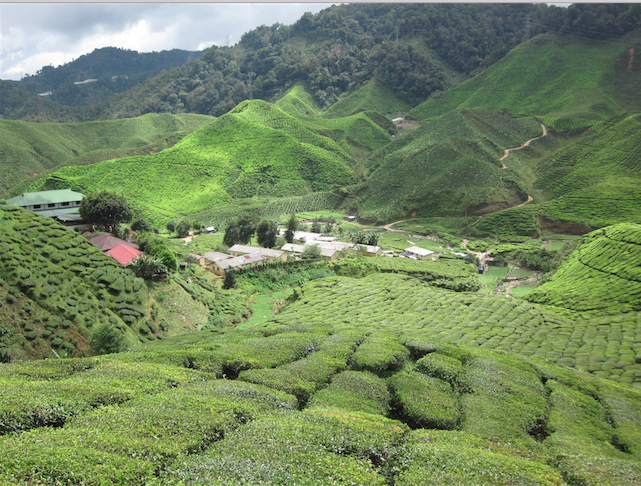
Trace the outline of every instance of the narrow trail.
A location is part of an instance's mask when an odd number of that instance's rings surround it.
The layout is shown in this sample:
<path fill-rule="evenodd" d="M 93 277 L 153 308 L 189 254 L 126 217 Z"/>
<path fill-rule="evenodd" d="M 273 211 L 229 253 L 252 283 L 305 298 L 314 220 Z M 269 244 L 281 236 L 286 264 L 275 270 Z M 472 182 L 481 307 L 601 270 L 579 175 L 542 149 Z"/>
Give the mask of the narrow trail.
<path fill-rule="evenodd" d="M 505 150 L 505 154 L 498 160 L 501 162 L 507 157 L 509 156 L 510 152 L 514 150 L 518 150 L 522 149 L 527 146 L 532 142 L 539 139 L 545 137 L 548 133 L 547 128 L 544 124 L 540 124 L 543 131 L 542 135 L 528 140 L 523 144 L 519 147 L 507 149 Z M 407 233 L 405 230 L 393 229 L 392 226 L 405 221 L 409 221 L 414 218 L 409 219 L 396 221 L 380 227 L 388 231 L 392 231 L 396 232 Z M 509 209 L 520 207 L 533 201 L 533 197 L 529 194 L 526 201 L 517 205 L 497 211 L 495 212 L 500 212 Z M 502 167 L 504 169 L 508 168 L 503 162 Z"/>
<path fill-rule="evenodd" d="M 533 138 L 528 140 L 523 144 L 519 147 L 507 149 L 506 148 L 504 156 L 499 159 L 499 161 L 503 161 L 504 159 L 508 157 L 511 151 L 518 150 L 522 149 L 527 146 L 532 142 L 541 138 L 545 137 L 547 134 L 547 129 L 545 125 L 541 123 L 542 131 L 543 129 L 543 133 L 541 136 Z M 503 162 L 502 167 L 504 169 L 508 168 L 507 167 Z"/>

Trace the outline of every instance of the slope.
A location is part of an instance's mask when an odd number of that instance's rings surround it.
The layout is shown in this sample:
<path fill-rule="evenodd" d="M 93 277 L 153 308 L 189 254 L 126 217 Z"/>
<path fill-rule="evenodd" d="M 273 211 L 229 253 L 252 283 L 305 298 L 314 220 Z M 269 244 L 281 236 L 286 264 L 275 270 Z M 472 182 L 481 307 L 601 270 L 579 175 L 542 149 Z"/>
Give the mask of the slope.
<path fill-rule="evenodd" d="M 441 95 L 433 97 L 410 112 L 417 120 L 433 120 L 454 110 L 469 109 L 483 109 L 498 112 L 502 110 L 513 114 L 550 117 L 550 127 L 554 129 L 558 118 L 582 118 L 596 122 L 605 120 L 626 110 L 615 101 L 615 69 L 617 58 L 637 42 L 630 39 L 611 42 L 601 42 L 578 39 L 574 40 L 548 35 L 541 35 L 515 48 L 491 68 Z"/>
<path fill-rule="evenodd" d="M 335 485 L 349 483 L 376 485 L 524 484 L 542 486 L 560 486 L 573 482 L 589 486 L 633 486 L 641 480 L 639 438 L 641 434 L 640 392 L 531 358 L 526 359 L 473 346 L 458 346 L 435 340 L 427 330 L 408 336 L 365 324 L 353 330 L 344 325 L 334 329 L 328 321 L 312 323 L 307 316 L 294 328 L 197 333 L 177 340 L 168 339 L 135 352 L 98 358 L 4 365 L 0 369 L 3 446 L 0 456 L 0 480 L 10 484 L 36 480 L 43 485 L 82 479 L 83 484 L 278 484 Z"/>
<path fill-rule="evenodd" d="M 557 271 L 550 279 L 527 296 L 526 300 L 581 311 L 600 311 L 605 314 L 619 314 L 623 312 L 637 312 L 641 310 L 641 224 L 622 223 L 595 231 L 586 235 L 584 243 Z"/>
<path fill-rule="evenodd" d="M 112 158 L 115 152 L 145 147 L 149 150 L 165 148 L 166 144 L 159 139 L 175 134 L 179 137 L 198 129 L 213 119 L 202 115 L 191 115 L 149 114 L 141 117 L 123 120 L 66 124 L 50 123 L 33 123 L 18 121 L 0 120 L 0 155 L 2 159 L 0 166 L 0 195 L 8 192 L 23 180 L 64 165 L 73 165 L 80 163 L 95 162 Z"/>
<path fill-rule="evenodd" d="M 345 121 L 336 143 L 332 138 L 319 134 L 317 129 L 305 120 L 298 119 L 263 101 L 245 101 L 231 112 L 185 138 L 173 147 L 151 156 L 118 159 L 82 167 L 66 167 L 37 182 L 31 189 L 56 185 L 71 186 L 84 192 L 102 188 L 117 189 L 149 217 L 158 220 L 174 219 L 177 214 L 189 214 L 238 199 L 260 196 L 279 197 L 297 196 L 331 189 L 355 183 L 357 179 L 351 167 L 353 156 L 345 137 L 350 136 L 364 146 L 379 146 L 389 140 L 389 135 L 365 115 L 361 114 Z M 322 121 L 326 125 L 332 125 L 339 128 L 341 121 Z"/>
<path fill-rule="evenodd" d="M 125 91 L 164 70 L 183 65 L 187 62 L 201 56 L 202 52 L 188 51 L 176 49 L 147 53 L 141 53 L 126 49 L 104 46 L 59 67 L 45 66 L 32 76 L 28 75 L 13 84 L 27 91 L 34 93 L 52 92 L 51 97 L 56 103 L 69 106 L 80 106 L 99 103 L 114 94 Z M 81 83 L 88 79 L 95 79 L 93 83 Z"/>
<path fill-rule="evenodd" d="M 532 162 L 528 163 L 535 177 L 534 187 L 539 190 L 544 200 L 524 207 L 516 208 L 484 218 L 473 225 L 476 229 L 492 234 L 536 234 L 546 230 L 567 233 L 583 234 L 597 228 L 628 221 L 641 222 L 641 208 L 638 203 L 641 197 L 640 158 L 641 136 L 639 115 L 629 115 L 623 114 L 600 124 L 546 157 L 538 158 L 537 149 L 532 147 L 522 151 L 522 158 L 532 157 Z"/>
<path fill-rule="evenodd" d="M 339 100 L 323 112 L 322 116 L 328 118 L 332 118 L 351 115 L 363 111 L 377 111 L 383 113 L 405 112 L 411 107 L 408 103 L 398 98 L 392 91 L 387 88 L 378 80 L 373 79 L 358 90 Z"/>
<path fill-rule="evenodd" d="M 541 125 L 531 119 L 517 119 L 478 110 L 468 110 L 460 113 L 453 112 L 418 129 L 370 155 L 366 163 L 371 174 L 368 183 L 368 188 L 358 209 L 359 216 L 371 221 L 391 221 L 410 214 L 431 215 L 460 215 L 469 210 L 470 214 L 490 212 L 527 200 L 527 194 L 521 184 L 519 174 L 512 169 L 502 170 L 499 160 L 505 148 L 519 146 L 526 140 L 541 135 Z"/>
<path fill-rule="evenodd" d="M 2 205 L 0 210 L 0 276 L 2 283 L 3 305 L 0 309 L 3 316 L 3 347 L 12 358 L 53 356 L 52 350 L 68 355 L 85 356 L 91 332 L 103 324 L 111 324 L 121 331 L 130 342 L 137 341 L 134 331 L 146 316 L 148 293 L 143 281 L 85 239 L 51 219 L 17 207 Z"/>

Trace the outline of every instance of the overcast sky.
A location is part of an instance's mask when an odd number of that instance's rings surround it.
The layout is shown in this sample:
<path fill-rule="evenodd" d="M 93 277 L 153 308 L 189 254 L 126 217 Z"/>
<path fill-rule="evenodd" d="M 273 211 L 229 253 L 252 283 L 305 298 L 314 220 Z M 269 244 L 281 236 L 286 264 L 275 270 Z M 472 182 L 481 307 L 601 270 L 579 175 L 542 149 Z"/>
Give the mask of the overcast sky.
<path fill-rule="evenodd" d="M 286 25 L 294 24 L 305 12 L 317 13 L 324 8 L 330 7 L 331 3 L 39 3 L 0 3 L 0 79 L 19 79 L 26 73 L 33 75 L 42 67 L 50 64 L 57 67 L 96 49 L 109 46 L 132 49 L 141 52 L 168 50 L 174 48 L 189 50 L 201 50 L 214 44 L 226 46 L 229 35 L 231 45 L 238 42 L 243 33 L 263 24 L 270 26 L 277 22 Z"/>

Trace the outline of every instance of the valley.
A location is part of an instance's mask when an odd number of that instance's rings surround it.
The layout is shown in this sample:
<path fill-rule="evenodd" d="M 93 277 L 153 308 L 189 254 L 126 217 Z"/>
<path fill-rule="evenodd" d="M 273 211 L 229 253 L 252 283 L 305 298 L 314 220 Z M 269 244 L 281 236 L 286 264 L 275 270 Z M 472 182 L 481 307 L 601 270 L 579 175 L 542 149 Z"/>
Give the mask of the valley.
<path fill-rule="evenodd" d="M 0 486 L 19 485 L 424 485 L 634 486 L 641 483 L 641 138 L 639 58 L 641 11 L 636 5 L 422 4 L 354 4 L 329 7 L 290 26 L 260 26 L 231 47 L 214 46 L 194 56 L 184 51 L 147 56 L 107 49 L 84 56 L 81 62 L 111 77 L 108 59 L 145 59 L 118 93 L 86 83 L 84 101 L 64 104 L 26 90 L 61 89 L 78 64 L 48 69 L 20 83 L 0 81 L 7 102 L 0 123 L 0 296 Z M 30 210 L 6 203 L 25 193 L 42 197 L 59 188 L 82 193 L 78 221 L 44 216 L 40 202 Z M 529 39 L 523 29 L 526 14 L 534 23 Z"/>

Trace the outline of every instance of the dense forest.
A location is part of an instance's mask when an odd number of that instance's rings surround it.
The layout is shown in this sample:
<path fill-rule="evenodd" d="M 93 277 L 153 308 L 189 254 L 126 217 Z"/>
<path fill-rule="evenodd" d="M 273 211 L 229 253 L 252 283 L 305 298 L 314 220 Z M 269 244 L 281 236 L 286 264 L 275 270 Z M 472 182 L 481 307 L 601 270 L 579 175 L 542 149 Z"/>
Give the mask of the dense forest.
<path fill-rule="evenodd" d="M 137 116 L 147 113 L 178 113 L 187 112 L 220 116 L 245 99 L 277 100 L 296 81 L 306 81 L 322 107 L 326 108 L 372 79 L 380 80 L 399 97 L 413 105 L 423 102 L 432 94 L 444 91 L 492 65 L 527 38 L 546 32 L 600 39 L 608 39 L 630 32 L 641 17 L 641 6 L 632 4 L 581 4 L 566 8 L 536 4 L 355 4 L 329 7 L 315 15 L 307 13 L 293 25 L 261 26 L 243 35 L 238 44 L 230 48 L 213 46 L 200 57 L 154 77 L 101 103 L 72 109 L 36 97 L 3 82 L 0 91 L 4 101 L 3 118 L 37 121 L 83 121 Z M 156 57 L 113 49 L 102 49 L 69 64 L 56 68 L 46 67 L 37 75 L 21 81 L 18 85 L 46 90 L 65 79 L 52 98 L 62 104 L 87 104 L 95 98 L 83 91 L 91 91 L 93 83 L 78 86 L 68 83 L 70 68 L 76 77 L 103 75 L 121 76 L 112 84 L 114 92 L 134 84 L 153 70 L 142 59 L 156 59 L 162 70 L 194 54 L 177 51 L 155 53 Z M 137 55 L 143 64 L 132 71 L 132 61 Z"/>

